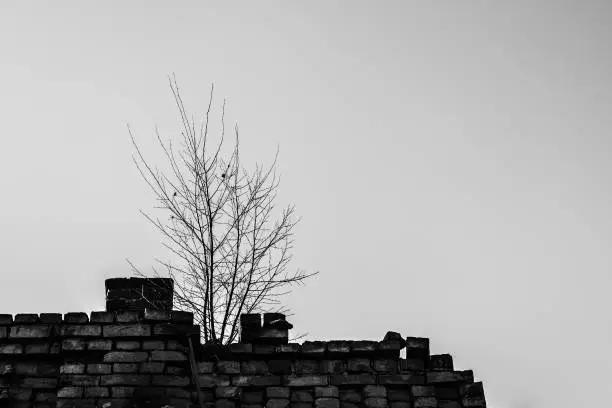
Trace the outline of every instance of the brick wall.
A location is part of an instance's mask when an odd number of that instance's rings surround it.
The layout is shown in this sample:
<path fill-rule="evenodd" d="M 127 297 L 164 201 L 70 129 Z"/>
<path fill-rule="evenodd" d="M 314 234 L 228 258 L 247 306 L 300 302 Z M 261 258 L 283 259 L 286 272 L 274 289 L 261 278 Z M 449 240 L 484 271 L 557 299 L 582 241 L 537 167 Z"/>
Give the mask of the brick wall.
<path fill-rule="evenodd" d="M 472 371 L 455 371 L 450 354 L 430 355 L 428 338 L 402 337 L 391 331 L 381 341 L 341 341 L 288 343 L 288 332 L 292 326 L 279 314 L 243 315 L 241 319 L 241 342 L 225 346 L 199 344 L 199 326 L 194 326 L 191 313 L 170 310 L 171 294 L 162 290 L 170 285 L 167 280 L 154 282 L 153 289 L 139 279 L 107 280 L 107 311 L 86 313 L 0 315 L 0 407 L 198 407 L 201 400 L 205 407 L 331 407 L 452 408 L 485 407 L 482 382 L 475 382 Z M 136 299 L 149 291 L 153 293 L 155 307 L 148 307 Z"/>

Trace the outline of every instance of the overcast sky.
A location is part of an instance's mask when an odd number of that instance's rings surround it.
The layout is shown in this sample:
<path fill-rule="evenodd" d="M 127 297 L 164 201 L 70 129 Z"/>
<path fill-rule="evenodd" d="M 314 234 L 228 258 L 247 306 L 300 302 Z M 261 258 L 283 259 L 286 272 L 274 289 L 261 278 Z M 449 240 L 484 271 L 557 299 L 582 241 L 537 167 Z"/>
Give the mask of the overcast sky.
<path fill-rule="evenodd" d="M 219 100 L 227 97 L 227 120 L 240 123 L 243 160 L 269 163 L 280 145 L 279 169 L 282 179 L 278 205 L 294 203 L 300 216 L 293 267 L 322 273 L 286 298 L 297 333 L 309 332 L 309 339 L 381 339 L 387 330 L 431 338 L 432 353 L 452 353 L 457 369 L 473 369 L 491 408 L 598 407 L 612 399 L 612 300 L 612 161 L 612 1 L 408 2 L 252 2 L 213 4 L 202 2 L 3 2 L 0 6 L 0 195 L 1 313 L 90 311 L 104 309 L 104 278 L 129 275 L 126 257 L 147 270 L 163 254 L 159 236 L 137 212 L 155 204 L 133 165 L 127 122 L 152 158 L 158 157 L 152 142 L 156 124 L 165 136 L 175 136 L 180 127 L 166 76 L 175 72 L 190 112 L 203 114 L 212 82 Z"/>

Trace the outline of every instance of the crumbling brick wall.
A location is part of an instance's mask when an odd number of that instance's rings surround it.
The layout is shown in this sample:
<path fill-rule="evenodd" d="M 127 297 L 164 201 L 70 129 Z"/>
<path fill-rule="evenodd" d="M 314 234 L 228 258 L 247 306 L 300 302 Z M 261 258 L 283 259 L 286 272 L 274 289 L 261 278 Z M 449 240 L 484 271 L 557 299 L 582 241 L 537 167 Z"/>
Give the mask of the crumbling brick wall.
<path fill-rule="evenodd" d="M 248 315 L 241 316 L 241 342 L 227 346 L 199 344 L 199 326 L 194 326 L 191 313 L 171 310 L 172 281 L 166 280 L 148 281 L 132 278 L 107 280 L 107 310 L 102 312 L 57 314 L 47 313 L 36 314 L 0 315 L 0 407 L 198 407 L 200 403 L 207 407 L 231 408 L 268 407 L 307 407 L 476 408 L 485 407 L 482 382 L 475 382 L 472 371 L 455 371 L 449 354 L 430 355 L 428 338 L 404 337 L 389 331 L 382 341 L 342 341 L 288 343 L 288 332 L 291 327 L 282 314 Z"/>

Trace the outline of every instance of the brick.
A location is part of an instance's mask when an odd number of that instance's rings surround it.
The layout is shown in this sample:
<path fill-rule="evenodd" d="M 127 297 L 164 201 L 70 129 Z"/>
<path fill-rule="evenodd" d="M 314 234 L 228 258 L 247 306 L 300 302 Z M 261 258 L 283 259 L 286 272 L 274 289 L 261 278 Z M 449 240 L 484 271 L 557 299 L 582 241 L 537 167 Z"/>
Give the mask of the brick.
<path fill-rule="evenodd" d="M 151 384 L 151 376 L 147 375 L 133 374 L 113 374 L 111 375 L 104 375 L 100 377 L 100 384 L 103 386 L 113 386 L 117 385 L 138 386 L 145 386 Z"/>
<path fill-rule="evenodd" d="M 266 388 L 266 397 L 269 398 L 275 398 L 288 399 L 290 394 L 290 390 L 288 387 L 272 386 L 271 386 Z"/>
<path fill-rule="evenodd" d="M 12 315 L 8 314 L 0 314 L 0 325 L 9 325 L 13 323 L 13 319 Z"/>
<path fill-rule="evenodd" d="M 135 352 L 121 351 L 112 351 L 105 354 L 103 358 L 103 362 L 115 363 L 119 363 L 142 362 L 147 361 L 148 357 L 148 353 L 140 351 Z"/>
<path fill-rule="evenodd" d="M 242 374 L 251 375 L 262 374 L 266 374 L 270 372 L 268 364 L 264 361 L 256 360 L 251 360 L 249 361 L 245 361 L 241 362 L 241 366 L 240 371 Z"/>
<path fill-rule="evenodd" d="M 27 354 L 49 354 L 50 350 L 50 346 L 49 343 L 44 342 L 46 343 L 33 343 L 26 345 L 25 352 Z"/>
<path fill-rule="evenodd" d="M 132 398 L 134 395 L 136 388 L 134 387 L 112 387 L 111 390 L 111 394 L 113 398 Z"/>
<path fill-rule="evenodd" d="M 266 408 L 287 408 L 291 406 L 289 400 L 287 399 L 283 399 L 273 398 L 268 400 L 266 404 Z"/>
<path fill-rule="evenodd" d="M 141 337 L 145 336 L 147 337 L 151 336 L 151 326 L 144 324 L 114 324 L 103 326 L 103 337 Z"/>
<path fill-rule="evenodd" d="M 322 355 L 325 353 L 326 349 L 326 343 L 321 341 L 307 341 L 302 344 L 301 348 L 304 355 Z"/>
<path fill-rule="evenodd" d="M 217 371 L 221 374 L 239 374 L 240 372 L 240 362 L 236 361 L 219 361 L 217 364 Z"/>
<path fill-rule="evenodd" d="M 388 404 L 386 399 L 384 398 L 365 398 L 364 401 L 365 406 L 369 408 L 388 408 Z"/>
<path fill-rule="evenodd" d="M 4 354 L 7 355 L 22 354 L 23 352 L 23 346 L 19 344 L 0 344 L 0 355 Z"/>
<path fill-rule="evenodd" d="M 60 398 L 82 398 L 83 394 L 83 388 L 79 387 L 70 386 L 68 387 L 62 387 L 58 389 L 57 393 L 57 397 Z"/>
<path fill-rule="evenodd" d="M 227 399 L 239 399 L 241 396 L 241 389 L 240 387 L 232 386 L 221 386 L 215 388 L 215 396 L 216 398 Z"/>
<path fill-rule="evenodd" d="M 364 372 L 366 373 L 374 371 L 371 367 L 371 361 L 366 358 L 352 358 L 347 361 L 347 368 L 349 372 Z"/>
<path fill-rule="evenodd" d="M 165 348 L 165 344 L 164 341 L 156 340 L 144 340 L 142 343 L 142 349 L 145 350 L 161 350 Z"/>
<path fill-rule="evenodd" d="M 320 360 L 319 370 L 323 373 L 338 374 L 342 373 L 346 371 L 344 364 L 342 360 Z"/>
<path fill-rule="evenodd" d="M 252 404 L 262 406 L 264 405 L 264 392 L 260 390 L 255 391 L 243 391 L 241 395 L 241 406 L 248 404 Z"/>
<path fill-rule="evenodd" d="M 7 338 L 9 333 L 9 329 L 8 327 L 0 326 L 0 339 Z"/>
<path fill-rule="evenodd" d="M 18 374 L 24 376 L 37 376 L 48 377 L 55 376 L 59 374 L 59 365 L 55 364 L 40 362 L 15 362 L 14 365 L 14 371 Z"/>
<path fill-rule="evenodd" d="M 312 391 L 310 390 L 305 390 L 295 389 L 291 391 L 291 395 L 290 399 L 292 403 L 301 402 L 306 402 L 310 403 L 314 402 L 314 396 Z"/>
<path fill-rule="evenodd" d="M 99 376 L 95 375 L 60 375 L 60 385 L 65 386 L 95 386 L 99 385 Z"/>
<path fill-rule="evenodd" d="M 86 372 L 89 374 L 110 374 L 111 372 L 111 364 L 91 363 L 86 365 Z"/>
<path fill-rule="evenodd" d="M 293 372 L 297 374 L 318 374 L 319 370 L 319 362 L 316 360 L 297 360 L 293 362 Z"/>
<path fill-rule="evenodd" d="M 377 359 L 373 361 L 373 367 L 376 372 L 381 373 L 396 374 L 398 371 L 398 364 L 397 360 L 393 359 Z"/>
<path fill-rule="evenodd" d="M 237 406 L 235 402 L 230 400 L 224 399 L 219 399 L 215 401 L 214 406 L 216 408 L 236 408 Z"/>
<path fill-rule="evenodd" d="M 51 325 L 44 325 L 34 324 L 32 325 L 16 325 L 11 327 L 9 337 L 12 338 L 40 338 L 49 337 L 51 334 Z"/>
<path fill-rule="evenodd" d="M 315 387 L 315 397 L 318 398 L 339 398 L 339 391 L 338 387 L 334 386 L 328 386 L 324 387 Z"/>
<path fill-rule="evenodd" d="M 184 311 L 173 311 L 175 310 L 171 311 L 171 321 L 175 323 L 177 323 L 191 325 L 193 324 L 193 313 Z"/>
<path fill-rule="evenodd" d="M 408 374 L 404 373 L 405 374 L 385 375 L 379 375 L 378 377 L 380 385 L 419 385 L 424 384 L 425 379 L 423 375 L 412 374 Z"/>
<path fill-rule="evenodd" d="M 474 382 L 476 383 L 466 384 L 461 386 L 459 390 L 461 396 L 472 397 L 484 397 L 484 391 L 482 382 Z"/>
<path fill-rule="evenodd" d="M 184 389 L 178 388 L 166 388 L 165 393 L 167 397 L 172 398 L 179 398 L 188 399 L 192 397 L 192 393 L 189 391 Z"/>
<path fill-rule="evenodd" d="M 484 397 L 465 397 L 462 399 L 462 403 L 463 407 L 468 408 L 485 408 L 486 406 L 485 400 Z"/>
<path fill-rule="evenodd" d="M 252 344 L 234 343 L 230 344 L 229 345 L 229 352 L 233 354 L 249 354 L 253 352 L 253 348 Z"/>
<path fill-rule="evenodd" d="M 410 402 L 402 401 L 390 401 L 389 404 L 389 408 L 412 408 L 411 404 Z"/>
<path fill-rule="evenodd" d="M 199 335 L 199 326 L 185 325 L 170 323 L 162 323 L 158 324 L 155 324 L 153 328 L 153 334 L 156 336 L 179 336 L 184 337 L 190 335 Z"/>
<path fill-rule="evenodd" d="M 13 364 L 7 363 L 9 362 L 4 362 L 0 361 L 0 376 L 4 375 L 11 374 L 14 372 L 14 368 Z"/>
<path fill-rule="evenodd" d="M 84 399 L 80 398 L 78 399 L 59 399 L 57 402 L 57 408 L 96 408 L 96 399 Z M 115 404 L 112 408 L 116 408 Z M 109 408 L 109 406 L 103 408 Z"/>
<path fill-rule="evenodd" d="M 455 400 L 460 398 L 459 390 L 458 387 L 454 386 L 442 387 L 437 386 L 435 389 L 435 397 L 439 400 Z"/>
<path fill-rule="evenodd" d="M 376 384 L 376 376 L 371 374 L 344 374 L 340 375 L 330 375 L 330 384 L 338 386 L 355 385 L 371 385 Z"/>
<path fill-rule="evenodd" d="M 110 351 L 112 348 L 112 341 L 110 340 L 98 339 L 94 340 L 89 340 L 86 344 L 87 350 L 96 351 Z"/>
<path fill-rule="evenodd" d="M 296 354 L 301 353 L 301 345 L 297 343 L 287 343 L 289 344 L 285 344 L 277 345 L 275 348 L 275 353 L 284 354 Z"/>
<path fill-rule="evenodd" d="M 166 349 L 168 350 L 179 351 L 188 352 L 189 348 L 187 344 L 186 343 L 186 339 L 181 342 L 177 341 L 178 340 L 169 339 L 168 341 L 167 339 L 167 344 Z"/>
<path fill-rule="evenodd" d="M 13 323 L 18 324 L 27 324 L 36 323 L 40 320 L 38 314 L 28 313 L 23 313 L 21 314 L 16 314 Z"/>
<path fill-rule="evenodd" d="M 363 340 L 355 341 L 349 342 L 351 347 L 351 351 L 357 353 L 370 353 L 374 352 L 378 350 L 378 342 Z"/>
<path fill-rule="evenodd" d="M 60 366 L 60 374 L 84 374 L 86 366 L 82 363 L 64 363 L 64 364 Z"/>
<path fill-rule="evenodd" d="M 303 387 L 324 386 L 328 385 L 328 377 L 319 375 L 307 375 L 301 376 L 287 375 L 282 376 L 283 385 L 291 387 Z"/>
<path fill-rule="evenodd" d="M 50 378 L 38 377 L 36 378 L 23 378 L 19 383 L 20 387 L 27 388 L 43 389 L 52 388 L 56 388 L 58 382 L 57 378 Z"/>
<path fill-rule="evenodd" d="M 218 386 L 230 386 L 230 381 L 229 376 L 225 375 L 208 374 L 198 375 L 198 383 L 201 388 L 212 388 Z M 235 378 L 233 378 L 232 381 L 233 382 Z"/>
<path fill-rule="evenodd" d="M 72 312 L 64 314 L 64 320 L 63 318 L 64 323 L 75 323 L 82 324 L 87 323 L 89 322 L 89 318 L 87 314 L 82 312 Z"/>
<path fill-rule="evenodd" d="M 435 388 L 432 386 L 415 385 L 411 387 L 411 392 L 413 396 L 418 397 L 431 397 L 435 396 Z"/>
<path fill-rule="evenodd" d="M 114 321 L 114 313 L 110 312 L 102 311 L 92 311 L 90 317 L 90 323 L 113 323 Z"/>
<path fill-rule="evenodd" d="M 389 387 L 387 390 L 387 399 L 390 401 L 409 401 L 411 400 L 411 396 L 408 388 L 401 388 Z"/>
<path fill-rule="evenodd" d="M 92 325 L 88 324 L 78 325 L 70 324 L 68 325 L 63 325 L 59 327 L 61 336 L 98 337 L 102 335 L 102 327 L 99 325 Z"/>
<path fill-rule="evenodd" d="M 214 362 L 199 362 L 197 363 L 198 369 L 198 373 L 201 374 L 206 374 L 213 373 L 214 367 L 215 366 Z"/>
<path fill-rule="evenodd" d="M 431 355 L 429 360 L 428 369 L 434 371 L 454 371 L 453 364 L 453 360 L 451 354 L 439 354 L 437 355 Z"/>
<path fill-rule="evenodd" d="M 165 363 L 161 362 L 143 362 L 145 363 L 140 363 L 140 364 L 139 372 L 142 373 L 155 374 L 164 373 L 163 372 L 165 368 Z"/>
<path fill-rule="evenodd" d="M 456 401 L 452 400 L 439 400 L 438 403 L 438 408 L 462 408 L 460 403 Z"/>
<path fill-rule="evenodd" d="M 160 375 L 152 375 L 152 384 L 159 386 L 166 386 L 185 387 L 190 384 L 190 378 L 186 376 L 161 375 Z"/>
<path fill-rule="evenodd" d="M 115 363 L 112 365 L 112 369 L 113 373 L 130 374 L 134 374 L 138 372 L 139 368 L 138 364 L 134 363 Z"/>
<path fill-rule="evenodd" d="M 329 341 L 327 344 L 327 351 L 330 353 L 349 353 L 351 349 L 351 346 L 349 341 Z"/>
<path fill-rule="evenodd" d="M 440 371 L 436 372 L 426 372 L 426 380 L 428 384 L 453 383 L 460 382 L 464 380 L 463 373 L 458 371 Z"/>
<path fill-rule="evenodd" d="M 275 374 L 288 374 L 292 372 L 292 364 L 291 360 L 284 360 L 276 359 L 274 360 L 270 360 L 268 363 L 269 372 Z"/>
<path fill-rule="evenodd" d="M 187 361 L 187 357 L 184 353 L 177 351 L 171 351 L 155 350 L 151 352 L 151 361 Z"/>
<path fill-rule="evenodd" d="M 407 337 L 406 340 L 406 351 L 405 351 L 407 359 L 414 358 L 429 358 L 429 345 L 430 343 L 429 338 L 413 337 Z"/>
<path fill-rule="evenodd" d="M 36 408 L 55 408 L 55 403 L 57 400 L 57 394 L 54 389 L 53 391 L 43 392 L 39 391 L 35 394 L 34 399 Z"/>
<path fill-rule="evenodd" d="M 132 323 L 137 322 L 140 320 L 140 316 L 138 311 L 134 311 L 123 310 L 115 312 L 115 321 L 119 323 Z"/>
<path fill-rule="evenodd" d="M 104 398 L 109 397 L 110 393 L 108 388 L 104 387 L 87 387 L 85 388 L 84 389 L 84 396 L 87 398 Z"/>
<path fill-rule="evenodd" d="M 315 407 L 318 408 L 340 408 L 340 402 L 338 399 L 326 397 L 322 397 L 324 398 L 317 398 L 315 401 Z"/>
<path fill-rule="evenodd" d="M 117 350 L 123 350 L 121 351 L 130 350 L 139 350 L 142 344 L 138 341 L 130 341 L 120 340 L 116 342 L 115 346 Z"/>
<path fill-rule="evenodd" d="M 416 408 L 437 408 L 437 404 L 438 402 L 436 398 L 432 397 L 418 397 L 414 399 L 413 407 Z"/>
<path fill-rule="evenodd" d="M 62 350 L 67 351 L 81 351 L 85 350 L 85 346 L 86 344 L 84 340 L 82 339 L 74 338 L 70 338 L 72 339 L 64 339 L 61 344 L 61 346 Z"/>
<path fill-rule="evenodd" d="M 33 394 L 33 390 L 28 388 L 24 389 L 16 387 L 12 387 L 9 391 L 10 395 L 11 398 L 16 401 L 27 401 L 31 400 Z"/>
<path fill-rule="evenodd" d="M 144 316 L 144 320 L 151 321 L 170 321 L 170 312 L 160 310 L 152 309 L 145 309 Z"/>
<path fill-rule="evenodd" d="M 370 385 L 366 385 L 363 389 L 363 391 L 362 391 L 364 399 L 371 398 L 387 398 L 387 391 L 386 387 L 382 386 Z"/>
<path fill-rule="evenodd" d="M 237 386 L 267 387 L 270 386 L 281 386 L 281 377 L 276 375 L 271 375 L 249 376 L 240 375 L 238 376 L 232 377 L 232 385 Z"/>
<path fill-rule="evenodd" d="M 53 324 L 58 324 L 62 323 L 62 315 L 59 313 L 41 313 L 39 317 L 39 321 L 42 323 Z"/>
<path fill-rule="evenodd" d="M 403 371 L 421 371 L 425 370 L 425 360 L 421 359 L 400 359 L 400 370 Z"/>

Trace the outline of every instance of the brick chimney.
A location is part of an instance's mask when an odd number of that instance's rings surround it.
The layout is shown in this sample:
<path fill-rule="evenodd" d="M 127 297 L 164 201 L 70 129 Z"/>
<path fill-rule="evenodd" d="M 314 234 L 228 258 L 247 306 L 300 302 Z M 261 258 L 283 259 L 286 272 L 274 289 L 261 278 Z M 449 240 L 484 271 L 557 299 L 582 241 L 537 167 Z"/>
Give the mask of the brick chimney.
<path fill-rule="evenodd" d="M 105 280 L 106 296 L 106 310 L 110 312 L 121 310 L 127 310 L 144 312 L 145 308 L 151 310 L 158 310 L 168 312 L 172 311 L 173 299 L 173 280 L 169 278 L 114 278 Z"/>

